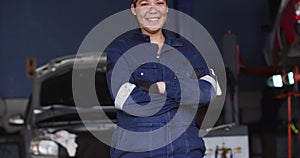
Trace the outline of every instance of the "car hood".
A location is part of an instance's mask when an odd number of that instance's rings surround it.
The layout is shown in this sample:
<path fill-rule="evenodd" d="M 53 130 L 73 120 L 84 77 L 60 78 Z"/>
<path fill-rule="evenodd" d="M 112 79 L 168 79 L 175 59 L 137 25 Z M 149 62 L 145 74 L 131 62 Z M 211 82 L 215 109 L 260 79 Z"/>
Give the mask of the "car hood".
<path fill-rule="evenodd" d="M 106 107 L 97 106 L 85 108 L 80 107 L 76 107 L 61 105 L 53 105 L 49 106 L 38 108 L 34 110 L 35 120 L 35 125 L 40 128 L 59 127 L 78 126 L 83 124 L 96 125 L 100 123 L 103 124 L 110 124 L 116 121 L 116 109 L 112 106 L 104 106 Z"/>

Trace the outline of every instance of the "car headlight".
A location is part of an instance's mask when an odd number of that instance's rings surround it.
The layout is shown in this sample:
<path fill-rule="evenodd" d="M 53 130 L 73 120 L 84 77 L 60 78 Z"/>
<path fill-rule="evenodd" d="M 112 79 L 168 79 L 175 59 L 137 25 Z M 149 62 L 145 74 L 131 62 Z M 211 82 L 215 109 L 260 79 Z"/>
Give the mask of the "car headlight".
<path fill-rule="evenodd" d="M 57 144 L 54 142 L 50 140 L 36 140 L 31 142 L 31 149 L 30 149 L 32 154 L 37 155 L 54 156 L 58 156 L 58 144 Z"/>

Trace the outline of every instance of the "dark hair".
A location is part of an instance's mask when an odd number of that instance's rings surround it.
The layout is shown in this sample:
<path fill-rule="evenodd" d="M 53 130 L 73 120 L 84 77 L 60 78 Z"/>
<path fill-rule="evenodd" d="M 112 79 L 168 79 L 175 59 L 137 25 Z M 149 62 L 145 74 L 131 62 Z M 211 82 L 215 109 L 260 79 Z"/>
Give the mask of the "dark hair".
<path fill-rule="evenodd" d="M 133 4 L 135 8 L 136 6 L 136 4 L 137 0 L 132 0 L 132 4 Z M 167 1 L 168 0 L 166 0 L 166 1 Z"/>
<path fill-rule="evenodd" d="M 133 4 L 135 8 L 136 6 L 136 4 L 137 0 L 132 0 L 132 4 Z"/>

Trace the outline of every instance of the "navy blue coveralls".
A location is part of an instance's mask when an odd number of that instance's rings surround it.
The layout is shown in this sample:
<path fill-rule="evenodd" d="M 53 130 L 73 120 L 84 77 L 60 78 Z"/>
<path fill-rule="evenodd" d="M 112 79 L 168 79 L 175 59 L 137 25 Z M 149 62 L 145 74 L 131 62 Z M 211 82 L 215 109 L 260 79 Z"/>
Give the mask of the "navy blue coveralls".
<path fill-rule="evenodd" d="M 205 146 L 203 140 L 198 135 L 199 130 L 196 126 L 195 118 L 190 122 L 184 122 L 185 113 L 181 116 L 183 121 L 177 121 L 176 125 L 187 127 L 179 137 L 174 138 L 174 141 L 169 142 L 164 146 L 153 149 L 153 144 L 164 139 L 171 139 L 173 130 L 167 130 L 162 137 L 158 136 L 154 137 L 146 134 L 144 140 L 140 140 L 131 135 L 131 136 L 126 135 L 123 131 L 118 130 L 119 127 L 134 132 L 149 132 L 160 128 L 166 125 L 175 116 L 180 104 L 184 106 L 199 105 L 209 102 L 214 94 L 212 86 L 209 82 L 201 79 L 204 76 L 209 76 L 210 72 L 205 61 L 196 48 L 189 42 L 185 39 L 169 31 L 163 30 L 165 38 L 165 42 L 159 55 L 157 53 L 159 47 L 155 44 L 150 43 L 150 37 L 141 33 L 139 28 L 123 35 L 116 39 L 106 48 L 107 58 L 107 81 L 113 98 L 118 106 L 117 121 L 118 128 L 114 132 L 112 140 L 111 158 L 132 158 L 153 157 L 170 158 L 174 157 L 191 158 L 201 158 L 205 152 Z M 166 84 L 166 94 L 164 95 L 145 90 L 139 87 L 139 82 L 154 83 L 163 80 Z M 120 93 L 130 91 L 129 97 L 124 99 L 116 99 Z M 176 59 L 175 52 L 180 52 L 187 60 Z M 194 79 L 199 85 L 199 87 L 189 84 Z M 182 88 L 187 89 L 183 98 L 181 94 Z M 194 89 L 198 89 L 200 96 L 195 96 Z M 122 146 L 130 148 L 130 151 L 121 150 Z M 130 113 L 132 112 L 142 112 L 141 116 Z M 187 68 L 191 63 L 194 73 Z M 139 108 L 133 105 L 137 105 L 145 109 L 134 111 Z M 119 70 L 115 70 L 115 66 L 122 67 Z M 117 79 L 111 78 L 114 72 Z M 180 77 L 189 79 L 179 81 Z M 164 106 L 154 107 L 158 104 L 162 104 Z M 135 143 L 140 145 L 134 147 Z M 165 63 L 170 64 L 165 67 Z M 147 116 L 147 112 L 152 113 Z M 121 76 L 130 76 L 124 78 Z M 125 88 L 125 91 L 120 90 Z"/>

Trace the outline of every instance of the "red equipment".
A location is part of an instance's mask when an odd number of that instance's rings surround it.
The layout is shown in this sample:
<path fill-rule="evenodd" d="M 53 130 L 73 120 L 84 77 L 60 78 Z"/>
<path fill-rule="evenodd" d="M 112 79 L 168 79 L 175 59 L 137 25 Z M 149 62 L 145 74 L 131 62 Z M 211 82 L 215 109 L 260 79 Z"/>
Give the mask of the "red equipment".
<path fill-rule="evenodd" d="M 293 126 L 292 119 L 292 111 L 291 98 L 292 96 L 296 97 L 300 97 L 300 93 L 297 93 L 292 91 L 278 96 L 277 97 L 278 99 L 282 99 L 287 98 L 288 102 L 288 134 L 288 158 L 292 158 L 292 124 Z M 298 82 L 300 81 L 300 77 L 299 70 L 297 66 L 294 66 L 293 70 L 294 76 L 294 82 L 295 82 L 294 86 L 298 86 Z"/>

